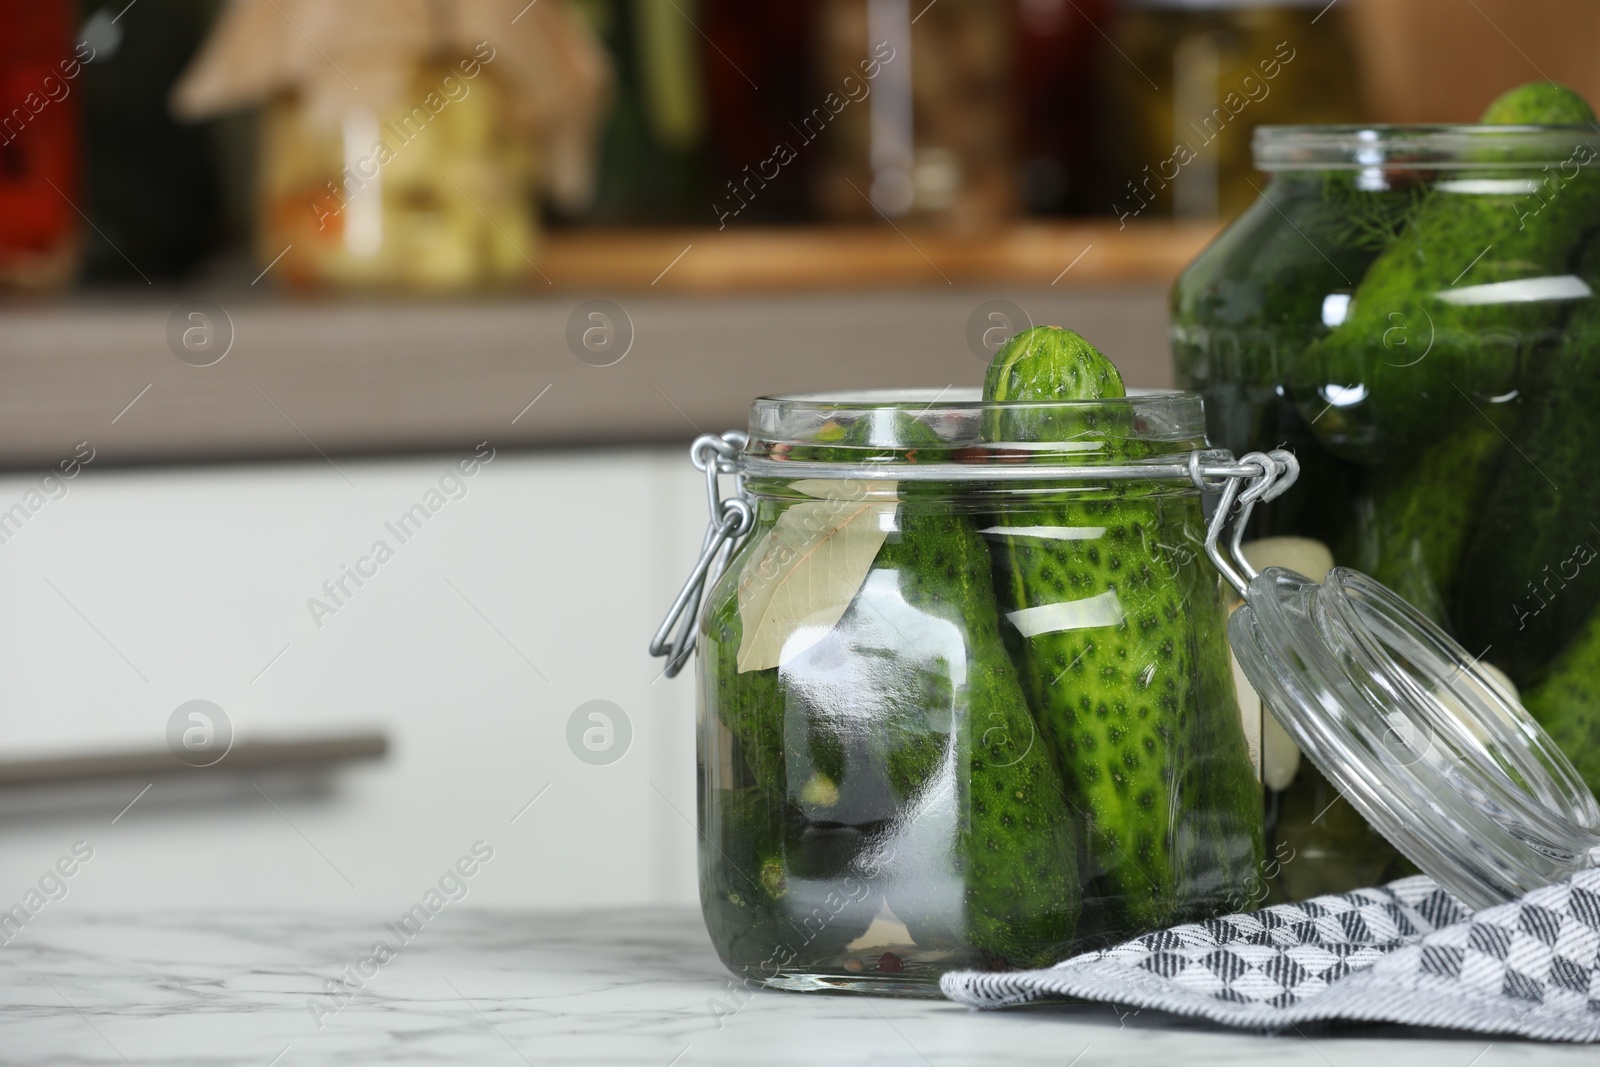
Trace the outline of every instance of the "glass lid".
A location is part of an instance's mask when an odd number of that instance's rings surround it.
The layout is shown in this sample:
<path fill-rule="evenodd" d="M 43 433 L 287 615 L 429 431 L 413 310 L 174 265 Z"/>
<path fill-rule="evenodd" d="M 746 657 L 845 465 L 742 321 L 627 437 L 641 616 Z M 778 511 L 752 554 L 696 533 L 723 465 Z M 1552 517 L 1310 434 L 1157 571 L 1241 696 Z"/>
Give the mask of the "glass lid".
<path fill-rule="evenodd" d="M 1504 902 L 1600 862 L 1600 806 L 1565 755 L 1526 710 L 1448 634 L 1393 592 L 1360 572 L 1335 567 L 1322 584 L 1280 567 L 1256 573 L 1243 558 L 1239 539 L 1254 503 L 1282 493 L 1296 473 L 1292 455 L 1246 456 L 1275 465 L 1243 488 L 1231 479 L 1208 531 L 1207 553 L 1246 600 L 1230 621 L 1230 640 L 1241 669 L 1298 746 L 1370 824 L 1435 880 L 1474 909 Z M 1233 523 L 1228 557 L 1219 548 L 1222 529 Z"/>

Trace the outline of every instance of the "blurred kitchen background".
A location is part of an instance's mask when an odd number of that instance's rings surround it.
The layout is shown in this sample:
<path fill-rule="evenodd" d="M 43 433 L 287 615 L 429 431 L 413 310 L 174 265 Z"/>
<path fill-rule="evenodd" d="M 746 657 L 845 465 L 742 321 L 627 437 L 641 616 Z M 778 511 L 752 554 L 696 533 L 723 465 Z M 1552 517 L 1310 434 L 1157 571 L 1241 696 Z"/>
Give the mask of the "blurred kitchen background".
<path fill-rule="evenodd" d="M 1134 385 L 1169 386 L 1165 292 L 1179 269 L 1257 192 L 1248 146 L 1257 124 L 1469 121 L 1505 86 L 1546 76 L 1600 99 L 1600 6 L 1581 0 L 645 0 L 0 0 L 0 558 L 0 725 L 0 908 L 81 838 L 96 850 L 68 894 L 101 907 L 402 906 L 477 838 L 498 851 L 471 891 L 483 904 L 530 905 L 686 902 L 695 898 L 692 683 L 664 679 L 644 648 L 692 560 L 705 522 L 703 481 L 686 460 L 693 435 L 740 426 L 755 394 L 830 388 L 975 385 L 998 339 L 1029 322 L 1074 325 L 1120 361 Z"/>

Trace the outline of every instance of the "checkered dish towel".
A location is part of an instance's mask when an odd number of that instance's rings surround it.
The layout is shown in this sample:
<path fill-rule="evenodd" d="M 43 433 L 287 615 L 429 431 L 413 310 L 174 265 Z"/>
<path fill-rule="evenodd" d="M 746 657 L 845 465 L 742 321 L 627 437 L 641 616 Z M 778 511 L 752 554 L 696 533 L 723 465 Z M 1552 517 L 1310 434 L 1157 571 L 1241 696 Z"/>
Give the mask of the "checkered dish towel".
<path fill-rule="evenodd" d="M 945 975 L 941 984 L 947 997 L 978 1008 L 994 1008 L 1053 998 L 1080 998 L 1177 1013 L 1240 1028 L 1275 1030 L 1304 1022 L 1339 1020 L 1399 1023 L 1571 1041 L 1600 1041 L 1600 869 L 1592 869 L 1475 914 L 1424 875 L 1372 888 L 1177 926 L 1065 961 L 1049 969 L 1003 973 L 956 972 Z"/>

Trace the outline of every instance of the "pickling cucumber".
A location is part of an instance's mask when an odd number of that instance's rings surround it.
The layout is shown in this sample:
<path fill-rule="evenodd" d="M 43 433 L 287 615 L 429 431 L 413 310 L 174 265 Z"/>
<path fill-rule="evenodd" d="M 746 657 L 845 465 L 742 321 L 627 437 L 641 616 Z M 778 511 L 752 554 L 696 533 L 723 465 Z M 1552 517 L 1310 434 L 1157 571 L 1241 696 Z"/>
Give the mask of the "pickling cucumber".
<path fill-rule="evenodd" d="M 856 664 L 843 699 L 864 709 L 859 731 L 877 746 L 897 813 L 878 843 L 888 903 L 921 947 L 976 948 L 992 961 L 1015 967 L 1043 966 L 1064 957 L 1073 942 L 1080 906 L 1077 832 L 1058 771 L 1038 730 L 1002 640 L 989 549 L 949 485 L 903 481 L 895 522 L 859 591 L 829 639 L 839 643 L 829 662 Z M 886 450 L 924 463 L 945 460 L 952 450 L 926 425 L 904 413 L 893 420 L 849 431 L 840 443 Z"/>
<path fill-rule="evenodd" d="M 797 809 L 762 788 L 720 789 L 703 815 L 700 878 L 702 912 L 711 938 L 729 969 L 751 980 L 769 979 L 786 970 L 836 967 L 846 946 L 865 932 L 878 908 L 876 895 L 865 879 L 840 871 L 848 856 L 832 856 L 832 852 L 854 852 L 848 841 L 842 849 L 836 835 L 809 829 Z"/>
<path fill-rule="evenodd" d="M 1475 653 L 1491 646 L 1490 658 L 1524 688 L 1536 683 L 1549 662 L 1580 632 L 1600 598 L 1600 566 L 1593 561 L 1600 538 L 1600 482 L 1588 469 L 1600 453 L 1600 298 L 1587 299 L 1568 319 L 1562 341 L 1537 371 L 1513 449 L 1505 454 L 1489 495 L 1475 516 L 1475 531 L 1462 562 L 1455 613 L 1456 629 L 1463 643 Z M 1591 239 L 1575 269 L 1600 293 L 1600 239 Z"/>
<path fill-rule="evenodd" d="M 1028 609 L 1060 604 L 1064 623 L 1009 634 L 1029 698 L 1061 762 L 1070 800 L 1087 818 L 1085 921 L 1101 933 L 1146 929 L 1165 924 L 1215 887 L 1244 878 L 1237 868 L 1260 854 L 1260 807 L 1226 657 L 1219 648 L 1221 624 L 1215 572 L 1197 551 L 1198 507 L 1146 483 L 1110 481 L 1085 494 L 1041 485 L 1041 503 L 1004 508 L 997 516 L 997 591 L 1013 623 Z M 1079 334 L 1041 326 L 1017 335 L 997 353 L 985 379 L 987 401 L 1060 401 L 1120 398 L 1125 392 L 1116 368 Z M 984 436 L 995 442 L 1073 442 L 1085 455 L 1123 462 L 1152 455 L 1158 445 L 1135 436 L 1131 412 L 1116 405 L 1016 405 L 992 411 Z M 1226 842 L 1215 835 L 1235 827 L 1244 838 Z"/>
<path fill-rule="evenodd" d="M 1348 543 L 1340 547 L 1339 558 L 1390 588 L 1437 623 L 1447 626 L 1462 558 L 1479 518 L 1496 470 L 1496 461 L 1506 439 L 1497 428 L 1462 404 L 1470 421 L 1444 439 L 1421 450 L 1414 463 L 1388 465 L 1371 472 L 1368 490 L 1354 499 L 1355 514 Z"/>
<path fill-rule="evenodd" d="M 1578 636 L 1556 658 L 1539 684 L 1522 695 L 1522 703 L 1570 759 L 1587 785 L 1600 795 L 1600 610 L 1593 613 Z"/>
<path fill-rule="evenodd" d="M 1485 401 L 1514 394 L 1522 366 L 1551 342 L 1572 305 L 1573 291 L 1563 280 L 1569 256 L 1600 207 L 1600 184 L 1584 134 L 1575 133 L 1572 168 L 1480 170 L 1465 182 L 1443 175 L 1404 231 L 1371 265 L 1356 290 L 1348 316 L 1325 339 L 1309 347 L 1293 369 L 1290 383 L 1320 440 L 1338 455 L 1369 464 L 1403 459 L 1404 451 L 1436 441 L 1457 418 L 1459 393 Z M 1485 112 L 1484 122 L 1589 126 L 1596 117 L 1579 95 L 1543 82 L 1507 92 Z M 1499 283 L 1522 283 L 1506 290 L 1488 288 Z"/>
<path fill-rule="evenodd" d="M 929 661 L 936 674 L 903 692 L 911 706 L 886 716 L 884 734 L 891 783 L 909 810 L 937 806 L 943 793 L 955 801 L 954 874 L 963 891 L 964 914 L 957 930 L 949 930 L 951 915 L 929 915 L 915 886 L 890 883 L 888 902 L 919 942 L 944 931 L 1014 968 L 1043 966 L 1063 958 L 1073 941 L 1080 907 L 1075 820 L 1067 804 L 1060 775 L 1039 732 L 1001 638 L 988 548 L 968 517 L 907 508 L 901 509 L 900 530 L 882 548 L 873 567 L 896 575 L 897 596 L 925 617 L 924 633 L 941 624 L 955 638 L 950 659 Z M 931 694 L 951 701 L 943 706 L 923 702 Z"/>
<path fill-rule="evenodd" d="M 1582 125 L 1592 121 L 1594 117 L 1587 104 L 1570 89 L 1549 81 L 1536 81 L 1523 84 L 1503 93 L 1488 105 L 1478 121 L 1482 124 L 1497 125 Z"/>

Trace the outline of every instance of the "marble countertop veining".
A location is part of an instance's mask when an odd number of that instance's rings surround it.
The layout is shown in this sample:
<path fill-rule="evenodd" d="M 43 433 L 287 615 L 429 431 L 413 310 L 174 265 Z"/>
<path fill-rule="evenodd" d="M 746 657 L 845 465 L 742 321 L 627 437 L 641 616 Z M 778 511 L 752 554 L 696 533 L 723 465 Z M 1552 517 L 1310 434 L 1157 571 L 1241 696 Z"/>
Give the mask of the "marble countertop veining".
<path fill-rule="evenodd" d="M 1064 1005 L 981 1014 L 944 1001 L 750 991 L 736 985 L 715 958 L 696 912 L 678 909 L 567 913 L 446 909 L 404 943 L 381 917 L 299 913 L 81 914 L 64 907 L 41 913 L 0 949 L 0 1063 L 67 1065 L 236 1065 L 290 1067 L 306 1064 L 579 1064 L 660 1067 L 896 1064 L 1033 1064 L 1082 1067 L 1244 1065 L 1255 1064 L 1361 1067 L 1404 1061 L 1407 1067 L 1489 1067 L 1509 1063 L 1594 1063 L 1592 1048 L 1374 1027 L 1310 1029 L 1273 1037 L 1242 1034 L 1103 1005 Z M 348 995 L 329 995 L 326 984 L 347 974 L 362 984 Z M 399 949 L 386 961 L 371 956 L 379 939 Z"/>

